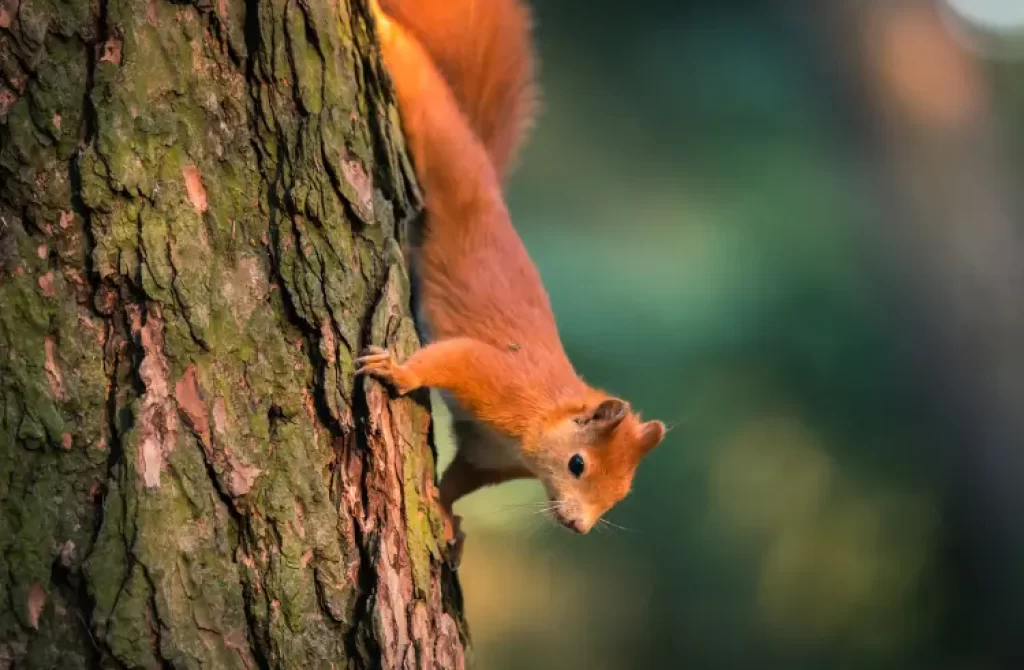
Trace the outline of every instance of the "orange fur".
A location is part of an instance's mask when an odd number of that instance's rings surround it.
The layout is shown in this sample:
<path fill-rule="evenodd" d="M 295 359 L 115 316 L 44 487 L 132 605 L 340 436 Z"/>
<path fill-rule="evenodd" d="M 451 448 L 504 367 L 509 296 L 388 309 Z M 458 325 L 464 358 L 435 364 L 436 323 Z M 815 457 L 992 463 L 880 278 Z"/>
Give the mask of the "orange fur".
<path fill-rule="evenodd" d="M 513 0 L 393 0 L 384 3 L 403 19 L 392 18 L 373 3 L 384 61 L 393 81 L 405 135 L 424 194 L 427 217 L 422 245 L 415 254 L 423 314 L 433 341 L 399 365 L 385 350 L 373 348 L 358 359 L 359 373 L 369 373 L 391 384 L 400 393 L 429 386 L 448 392 L 476 424 L 457 423 L 458 457 L 442 479 L 443 501 L 448 512 L 458 498 L 483 486 L 525 476 L 539 477 L 553 502 L 553 513 L 564 525 L 583 533 L 628 492 L 637 463 L 664 437 L 664 425 L 658 421 L 643 422 L 623 401 L 585 385 L 567 359 L 541 278 L 511 223 L 502 195 L 501 173 L 522 132 L 521 90 L 532 90 L 522 71 L 491 70 L 495 63 L 532 64 L 525 10 Z M 577 455 L 586 467 L 578 477 L 568 465 Z M 514 87 L 503 93 L 492 89 L 502 82 Z M 462 7 L 464 15 L 456 22 L 452 6 Z M 437 34 L 426 31 L 436 24 L 448 27 Z"/>
<path fill-rule="evenodd" d="M 527 7 L 516 0 L 380 0 L 383 10 L 406 30 L 425 50 L 453 93 L 458 105 L 466 116 L 473 131 L 483 144 L 500 179 L 504 179 L 511 167 L 536 110 L 538 94 L 535 79 L 535 59 L 530 42 L 531 16 Z"/>

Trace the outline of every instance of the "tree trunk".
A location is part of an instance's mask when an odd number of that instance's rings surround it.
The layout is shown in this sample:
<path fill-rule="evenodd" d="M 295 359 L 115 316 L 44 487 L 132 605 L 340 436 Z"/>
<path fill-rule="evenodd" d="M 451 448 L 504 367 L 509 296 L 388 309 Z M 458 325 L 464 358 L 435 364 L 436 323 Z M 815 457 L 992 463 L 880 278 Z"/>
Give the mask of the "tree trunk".
<path fill-rule="evenodd" d="M 419 202 L 364 3 L 305 0 L 225 0 L 187 3 L 164 0 L 0 0 L 0 667 L 462 668 L 467 640 L 456 578 L 444 564 L 428 409 L 423 398 L 392 400 L 377 382 L 353 379 L 353 357 L 367 343 L 386 344 L 404 356 L 417 346 L 400 243 Z"/>

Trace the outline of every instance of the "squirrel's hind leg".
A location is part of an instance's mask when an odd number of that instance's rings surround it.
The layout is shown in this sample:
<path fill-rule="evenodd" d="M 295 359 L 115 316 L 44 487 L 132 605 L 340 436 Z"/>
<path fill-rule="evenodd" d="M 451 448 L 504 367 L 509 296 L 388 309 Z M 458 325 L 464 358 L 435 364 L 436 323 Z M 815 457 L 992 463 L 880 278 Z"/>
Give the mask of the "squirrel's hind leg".
<path fill-rule="evenodd" d="M 461 529 L 461 518 L 453 513 L 454 503 L 461 498 L 481 488 L 517 479 L 534 476 L 525 466 L 513 465 L 497 469 L 482 468 L 472 462 L 471 454 L 479 450 L 499 450 L 503 447 L 490 432 L 472 420 L 456 420 L 453 424 L 457 449 L 455 457 L 442 476 L 440 483 L 440 497 L 445 516 L 446 541 L 449 547 L 449 560 L 455 568 L 460 563 L 465 536 Z"/>

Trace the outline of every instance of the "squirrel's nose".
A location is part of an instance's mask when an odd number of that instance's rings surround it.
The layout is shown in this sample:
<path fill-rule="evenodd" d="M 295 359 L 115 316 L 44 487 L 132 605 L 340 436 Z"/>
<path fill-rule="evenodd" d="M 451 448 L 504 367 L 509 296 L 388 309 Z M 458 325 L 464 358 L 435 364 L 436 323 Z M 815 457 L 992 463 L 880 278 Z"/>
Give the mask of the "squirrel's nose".
<path fill-rule="evenodd" d="M 590 530 L 590 525 L 580 518 L 576 518 L 572 519 L 567 519 L 563 521 L 564 525 L 571 530 L 579 534 L 585 534 Z"/>
<path fill-rule="evenodd" d="M 581 520 L 576 518 L 571 518 L 565 515 L 560 511 L 556 511 L 554 515 L 558 522 L 566 528 L 580 534 L 585 533 L 585 526 Z"/>

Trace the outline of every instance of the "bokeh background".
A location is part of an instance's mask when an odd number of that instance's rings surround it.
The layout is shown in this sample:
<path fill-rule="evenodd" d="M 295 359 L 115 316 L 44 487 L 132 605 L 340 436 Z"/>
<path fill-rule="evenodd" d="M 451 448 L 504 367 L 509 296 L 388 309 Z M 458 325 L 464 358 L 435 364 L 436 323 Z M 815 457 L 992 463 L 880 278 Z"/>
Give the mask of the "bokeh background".
<path fill-rule="evenodd" d="M 614 527 L 579 538 L 557 528 L 530 503 L 544 499 L 538 483 L 522 482 L 483 491 L 459 503 L 468 535 L 461 577 L 478 663 L 484 670 L 570 668 L 830 669 L 1023 667 L 1012 656 L 1021 621 L 1020 493 L 1024 357 L 1018 194 L 1024 153 L 1024 0 L 888 1 L 534 0 L 545 109 L 508 191 L 513 218 L 543 275 L 571 358 L 588 381 L 618 393 L 673 430 L 640 467 L 632 495 L 608 515 Z M 441 461 L 450 459 L 451 445 L 442 431 Z"/>

